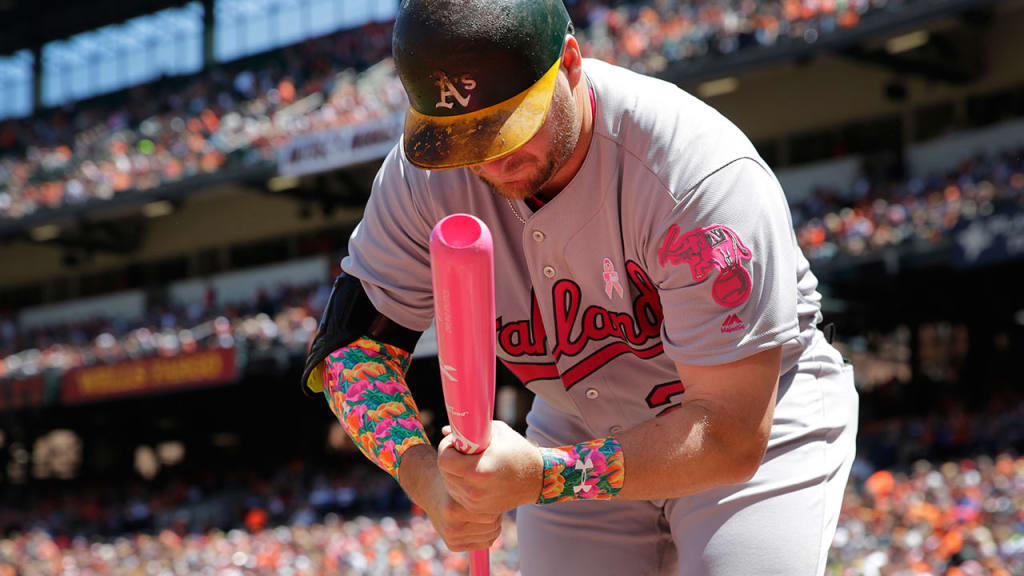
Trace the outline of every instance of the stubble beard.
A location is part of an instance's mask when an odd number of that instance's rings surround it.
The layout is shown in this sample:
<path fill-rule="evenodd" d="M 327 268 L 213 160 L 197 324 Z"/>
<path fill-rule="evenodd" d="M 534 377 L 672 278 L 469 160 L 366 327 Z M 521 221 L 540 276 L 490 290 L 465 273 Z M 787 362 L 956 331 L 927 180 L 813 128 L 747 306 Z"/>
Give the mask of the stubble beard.
<path fill-rule="evenodd" d="M 563 93 L 556 89 L 550 109 L 548 119 L 552 124 L 552 134 L 550 151 L 529 177 L 516 183 L 496 182 L 478 173 L 477 176 L 498 195 L 509 200 L 524 200 L 537 194 L 554 176 L 572 154 L 579 139 L 580 122 L 576 115 L 571 96 L 567 97 Z"/>

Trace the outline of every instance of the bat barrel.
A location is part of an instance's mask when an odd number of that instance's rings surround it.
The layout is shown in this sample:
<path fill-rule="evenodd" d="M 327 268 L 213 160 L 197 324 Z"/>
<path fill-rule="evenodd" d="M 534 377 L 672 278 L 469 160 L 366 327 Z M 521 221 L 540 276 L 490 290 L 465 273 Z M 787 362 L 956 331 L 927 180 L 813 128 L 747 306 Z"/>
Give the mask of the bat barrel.
<path fill-rule="evenodd" d="M 493 242 L 489 229 L 480 219 L 467 214 L 453 214 L 440 221 L 431 234 L 430 251 L 435 300 L 435 318 L 443 391 L 450 423 L 456 436 L 456 448 L 467 453 L 481 453 L 489 442 L 494 403 L 495 355 Z"/>
<path fill-rule="evenodd" d="M 439 362 L 444 396 L 455 448 L 464 453 L 480 453 L 489 445 L 494 405 L 496 343 L 495 322 L 493 245 L 491 233 L 484 222 L 469 214 L 453 214 L 438 222 L 431 233 L 430 250 Z M 487 576 L 489 572 L 489 554 L 487 549 L 470 552 L 470 571 L 473 576 Z"/>

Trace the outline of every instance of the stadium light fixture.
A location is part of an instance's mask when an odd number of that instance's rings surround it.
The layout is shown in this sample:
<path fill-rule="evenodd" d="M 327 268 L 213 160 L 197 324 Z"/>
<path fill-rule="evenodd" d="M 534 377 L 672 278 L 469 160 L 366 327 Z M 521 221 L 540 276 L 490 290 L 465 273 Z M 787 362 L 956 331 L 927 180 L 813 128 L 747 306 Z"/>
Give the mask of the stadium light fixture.
<path fill-rule="evenodd" d="M 892 38 L 886 41 L 885 46 L 888 53 L 893 55 L 909 51 L 918 48 L 927 44 L 930 38 L 928 31 L 924 30 L 920 30 Z"/>
<path fill-rule="evenodd" d="M 174 205 L 170 202 L 165 200 L 161 200 L 145 204 L 142 208 L 142 213 L 149 218 L 154 218 L 169 215 L 174 211 Z"/>
<path fill-rule="evenodd" d="M 45 242 L 57 238 L 60 233 L 60 228 L 56 225 L 51 224 L 37 227 L 30 230 L 29 234 L 32 239 L 37 242 Z"/>
<path fill-rule="evenodd" d="M 270 178 L 267 183 L 267 187 L 271 192 L 278 193 L 298 188 L 300 184 L 299 178 L 295 177 L 284 177 L 281 176 Z"/>
<path fill-rule="evenodd" d="M 738 79 L 734 77 L 727 77 L 705 82 L 700 84 L 697 88 L 698 95 L 703 99 L 711 98 L 734 92 L 738 89 L 739 85 Z"/>

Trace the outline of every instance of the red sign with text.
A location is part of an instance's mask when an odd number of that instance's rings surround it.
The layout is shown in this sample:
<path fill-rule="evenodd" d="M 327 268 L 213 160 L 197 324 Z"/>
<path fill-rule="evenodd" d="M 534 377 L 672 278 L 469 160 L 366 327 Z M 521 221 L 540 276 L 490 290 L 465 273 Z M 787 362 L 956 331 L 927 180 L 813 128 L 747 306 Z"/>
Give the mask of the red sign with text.
<path fill-rule="evenodd" d="M 73 404 L 207 386 L 230 383 L 238 379 L 234 348 L 207 350 L 169 357 L 162 357 L 82 368 L 71 371 L 63 377 L 61 399 L 64 404 Z"/>

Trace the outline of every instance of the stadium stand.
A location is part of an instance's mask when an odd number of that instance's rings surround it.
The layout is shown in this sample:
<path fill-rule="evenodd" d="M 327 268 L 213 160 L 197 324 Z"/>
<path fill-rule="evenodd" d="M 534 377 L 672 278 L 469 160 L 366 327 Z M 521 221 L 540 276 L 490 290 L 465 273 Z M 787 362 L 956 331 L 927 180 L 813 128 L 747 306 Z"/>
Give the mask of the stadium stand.
<path fill-rule="evenodd" d="M 574 22 L 586 30 L 590 55 L 648 74 L 655 75 L 662 72 L 671 64 L 698 59 L 705 60 L 731 55 L 743 50 L 772 47 L 794 41 L 809 44 L 837 30 L 855 28 L 866 17 L 876 16 L 878 12 L 898 10 L 903 4 L 913 3 L 902 1 L 841 0 L 837 1 L 794 0 L 763 2 L 655 2 L 621 3 L 614 7 L 602 2 L 582 1 L 575 6 Z"/>
<path fill-rule="evenodd" d="M 366 465 L 355 465 L 345 474 L 300 480 L 301 463 L 278 471 L 269 481 L 248 479 L 240 486 L 218 489 L 202 483 L 176 482 L 156 494 L 141 486 L 131 488 L 128 499 L 94 488 L 75 496 L 38 502 L 30 514 L 7 508 L 0 517 L 2 526 L 26 526 L 0 539 L 0 574 L 30 573 L 45 576 L 60 574 L 319 574 L 461 574 L 466 570 L 465 555 L 450 553 L 422 514 L 387 516 L 401 498 L 391 479 L 374 471 L 361 478 Z M 964 576 L 986 574 L 1008 576 L 1024 570 L 1024 537 L 1020 534 L 1024 458 L 999 454 L 951 461 L 918 460 L 907 470 L 874 470 L 859 460 L 848 491 L 829 560 L 838 567 L 829 574 L 925 573 Z M 514 525 L 507 521 L 503 535 L 491 550 L 494 574 L 517 574 Z"/>
<path fill-rule="evenodd" d="M 273 151 L 295 133 L 366 121 L 405 107 L 405 99 L 396 75 L 385 66 L 384 75 L 366 72 L 359 76 L 345 70 L 380 62 L 390 53 L 390 24 L 370 24 L 358 29 L 314 40 L 272 54 L 250 58 L 209 70 L 196 77 L 140 86 L 102 102 L 78 104 L 71 112 L 60 109 L 24 120 L 7 121 L 0 125 L 0 211 L 6 218 L 18 218 L 39 210 L 113 198 L 115 194 L 153 189 L 167 183 L 232 166 L 249 165 L 273 159 Z"/>
<path fill-rule="evenodd" d="M 285 161 L 303 140 L 387 123 L 404 109 L 405 97 L 389 62 L 391 23 L 379 21 L 228 63 L 211 62 L 197 75 L 170 78 L 0 123 L 0 252 L 9 268 L 0 283 L 0 574 L 463 574 L 467 557 L 448 552 L 428 522 L 387 477 L 357 456 L 328 411 L 312 409 L 293 384 L 379 157 L 309 168 Z M 1024 406 L 1014 359 L 1020 358 L 1024 312 L 1015 281 L 1024 249 L 1024 71 L 1012 51 L 1024 13 L 1019 2 L 894 0 L 668 1 L 569 0 L 587 54 L 680 83 L 738 121 L 774 167 L 792 205 L 797 238 L 822 282 L 826 320 L 839 324 L 839 348 L 855 364 L 862 401 L 858 454 L 830 557 L 829 575 L 927 574 L 957 576 L 1024 574 Z M 443 413 L 429 334 L 418 349 L 410 381 L 427 418 Z M 519 565 L 512 521 L 491 554 L 493 574 L 516 574 Z M 510 374 L 498 374 L 513 406 L 498 412 L 517 427 L 528 400 Z M 138 207 L 117 201 L 173 199 L 170 212 L 139 224 Z M 113 243 L 91 234 L 107 224 L 115 232 Z M 61 224 L 57 234 L 38 233 L 49 223 Z M 441 423 L 427 423 L 434 438 Z"/>
<path fill-rule="evenodd" d="M 214 172 L 224 167 L 268 161 L 287 138 L 299 133 L 364 122 L 404 108 L 406 103 L 396 76 L 385 66 L 377 73 L 356 75 L 345 70 L 359 70 L 385 59 L 390 50 L 390 23 L 375 23 L 294 46 L 272 54 L 216 67 L 184 82 L 170 81 L 138 86 L 122 96 L 44 113 L 25 120 L 0 122 L 0 213 L 7 218 L 18 218 L 45 208 L 52 209 L 132 191 L 144 191 L 191 176 Z M 681 3 L 607 5 L 590 1 L 573 6 L 582 34 L 585 54 L 653 74 L 663 71 L 667 63 L 764 46 L 791 39 L 811 42 L 837 28 L 854 28 L 865 13 L 895 9 L 903 1 L 795 1 L 705 5 Z"/>
<path fill-rule="evenodd" d="M 225 320 L 247 337 L 268 333 L 301 347 L 314 331 L 325 296 L 327 263 L 319 259 L 217 278 L 205 285 L 197 279 L 170 286 L 170 306 L 144 311 L 142 292 L 103 297 L 90 301 L 22 310 L 17 321 L 6 319 L 0 334 L 0 377 L 33 376 L 48 367 L 71 368 L 126 357 L 133 358 L 157 353 L 168 355 L 214 341 L 204 336 L 195 342 L 193 334 L 211 336 L 219 330 L 209 328 Z M 1024 207 L 1024 150 L 1013 150 L 995 157 L 968 158 L 946 174 L 894 184 L 872 184 L 862 180 L 852 191 L 836 192 L 821 190 L 792 207 L 800 246 L 811 259 L 828 259 L 843 255 L 859 255 L 888 247 L 912 245 L 918 248 L 949 241 L 951 233 L 965 229 L 972 221 L 998 214 L 1019 214 Z M 304 275 L 312 284 L 309 289 L 282 288 L 282 280 Z M 276 329 L 253 329 L 253 323 L 267 324 L 277 314 Z M 254 293 L 254 286 L 274 286 L 274 294 Z M 58 326 L 41 329 L 47 317 L 63 321 Z M 219 311 L 227 301 L 240 303 Z M 159 332 L 151 333 L 147 326 L 159 326 Z M 206 291 L 205 302 L 197 298 Z"/>
<path fill-rule="evenodd" d="M 801 246 L 811 259 L 832 258 L 842 254 L 858 255 L 888 247 L 909 244 L 926 247 L 949 241 L 953 231 L 965 229 L 975 219 L 982 220 L 996 214 L 1019 214 L 1024 198 L 1024 149 L 1012 149 L 996 155 L 967 158 L 945 171 L 896 183 L 872 182 L 863 178 L 848 190 L 819 189 L 811 196 L 792 206 L 794 221 Z"/>

